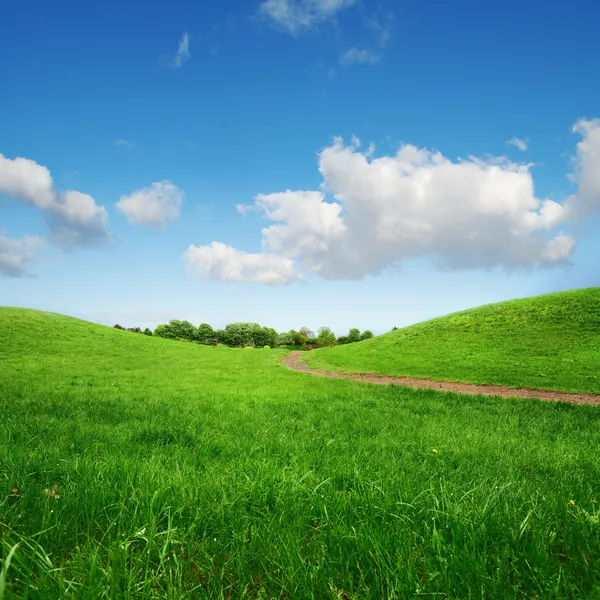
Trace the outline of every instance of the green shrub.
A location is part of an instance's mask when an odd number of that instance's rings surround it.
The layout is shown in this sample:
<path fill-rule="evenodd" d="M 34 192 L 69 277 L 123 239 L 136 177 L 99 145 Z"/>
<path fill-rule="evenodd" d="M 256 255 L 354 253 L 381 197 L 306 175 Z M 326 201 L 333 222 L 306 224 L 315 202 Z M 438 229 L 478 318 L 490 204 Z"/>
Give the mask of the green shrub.
<path fill-rule="evenodd" d="M 154 335 L 168 339 L 180 339 L 188 341 L 194 341 L 198 339 L 198 329 L 188 321 L 172 320 L 167 324 L 159 325 L 155 330 Z"/>
<path fill-rule="evenodd" d="M 215 332 L 210 324 L 203 323 L 198 326 L 197 338 L 200 342 L 205 343 L 210 343 L 215 337 Z"/>

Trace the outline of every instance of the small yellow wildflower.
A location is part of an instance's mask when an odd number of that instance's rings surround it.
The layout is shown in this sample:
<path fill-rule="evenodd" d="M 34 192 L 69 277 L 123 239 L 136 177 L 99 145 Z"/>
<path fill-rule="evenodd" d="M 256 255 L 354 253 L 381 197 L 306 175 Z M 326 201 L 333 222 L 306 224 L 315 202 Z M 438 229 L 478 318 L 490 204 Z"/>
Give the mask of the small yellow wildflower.
<path fill-rule="evenodd" d="M 437 455 L 438 451 L 438 450 L 434 448 L 432 449 L 433 453 L 436 453 Z"/>
<path fill-rule="evenodd" d="M 575 505 L 575 501 L 571 499 L 570 501 L 569 499 L 569 504 L 571 505 Z"/>

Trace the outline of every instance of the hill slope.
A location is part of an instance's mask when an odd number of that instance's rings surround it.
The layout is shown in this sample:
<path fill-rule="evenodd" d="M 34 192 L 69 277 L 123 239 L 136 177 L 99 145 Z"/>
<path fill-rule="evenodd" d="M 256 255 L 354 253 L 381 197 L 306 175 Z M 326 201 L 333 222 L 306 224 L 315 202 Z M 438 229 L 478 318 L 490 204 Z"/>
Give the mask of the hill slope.
<path fill-rule="evenodd" d="M 593 598 L 600 585 L 600 546 L 597 542 L 600 465 L 600 412 L 594 407 L 463 396 L 388 386 L 372 386 L 296 373 L 280 364 L 284 351 L 214 348 L 156 339 L 36 311 L 0 308 L 0 597 L 6 598 L 327 598 L 412 598 L 418 588 L 424 597 L 549 598 Z"/>
<path fill-rule="evenodd" d="M 343 372 L 356 372 L 428 378 L 439 380 L 600 393 L 600 288 L 590 288 L 489 305 L 439 318 L 392 332 L 360 343 L 317 350 L 307 354 L 307 363 L 314 368 Z"/>

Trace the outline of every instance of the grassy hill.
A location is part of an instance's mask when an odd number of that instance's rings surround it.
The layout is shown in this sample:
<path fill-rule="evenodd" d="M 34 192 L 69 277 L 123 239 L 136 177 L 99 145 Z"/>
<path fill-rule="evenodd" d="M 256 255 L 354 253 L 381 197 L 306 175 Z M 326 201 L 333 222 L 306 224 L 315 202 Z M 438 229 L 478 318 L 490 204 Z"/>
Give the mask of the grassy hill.
<path fill-rule="evenodd" d="M 281 367 L 282 351 L 214 348 L 156 339 L 36 311 L 0 308 L 0 598 L 247 598 L 342 599 L 434 597 L 447 598 L 594 598 L 599 590 L 600 411 L 594 407 L 457 395 L 312 377 Z"/>
<path fill-rule="evenodd" d="M 440 380 L 600 393 L 600 288 L 591 288 L 499 303 L 461 312 L 408 327 L 360 343 L 317 350 L 307 354 L 307 361 L 312 367 L 334 371 L 371 373 L 428 378 Z"/>

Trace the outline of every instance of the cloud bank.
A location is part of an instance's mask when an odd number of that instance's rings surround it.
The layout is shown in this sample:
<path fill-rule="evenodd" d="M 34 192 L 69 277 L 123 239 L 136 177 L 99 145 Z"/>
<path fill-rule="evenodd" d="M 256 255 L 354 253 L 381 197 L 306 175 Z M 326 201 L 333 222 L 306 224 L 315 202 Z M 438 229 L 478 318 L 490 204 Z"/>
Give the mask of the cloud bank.
<path fill-rule="evenodd" d="M 400 266 L 406 260 L 427 259 L 441 269 L 543 268 L 568 264 L 575 246 L 575 239 L 566 232 L 577 215 L 588 215 L 600 208 L 600 120 L 580 120 L 572 130 L 583 137 L 576 148 L 572 178 L 578 185 L 577 193 L 561 202 L 535 196 L 531 165 L 515 163 L 506 158 L 451 160 L 440 153 L 405 143 L 393 156 L 373 157 L 373 147 L 361 152 L 356 139 L 348 146 L 340 138 L 320 152 L 318 163 L 323 182 L 320 191 L 288 191 L 257 195 L 252 205 L 238 209 L 243 213 L 257 212 L 270 223 L 262 231 L 262 253 L 249 255 L 214 241 L 209 246 L 191 247 L 183 257 L 195 270 L 224 281 L 250 281 L 272 284 L 284 284 L 298 279 L 302 270 L 329 279 L 358 279 Z"/>

